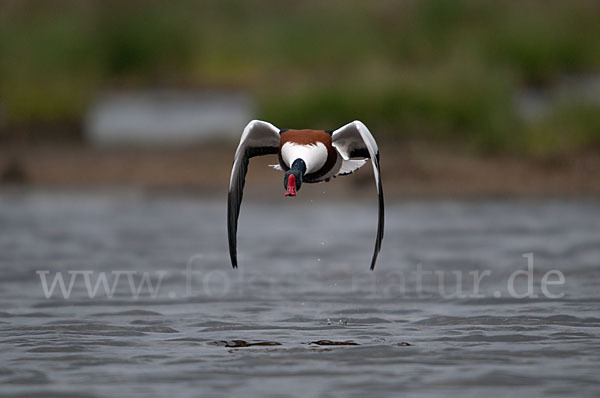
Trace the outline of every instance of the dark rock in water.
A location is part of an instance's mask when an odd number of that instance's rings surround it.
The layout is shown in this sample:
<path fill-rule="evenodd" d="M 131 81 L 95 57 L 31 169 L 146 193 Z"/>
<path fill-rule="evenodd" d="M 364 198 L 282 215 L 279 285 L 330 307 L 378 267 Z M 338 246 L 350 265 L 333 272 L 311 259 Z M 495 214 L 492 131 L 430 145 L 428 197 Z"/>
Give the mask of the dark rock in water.
<path fill-rule="evenodd" d="M 311 342 L 308 344 L 322 345 L 320 346 L 331 345 L 361 345 L 357 343 L 352 341 L 340 341 L 342 342 L 327 340 L 319 340 L 317 341 Z"/>
<path fill-rule="evenodd" d="M 5 184 L 24 184 L 28 182 L 28 178 L 24 168 L 21 162 L 20 162 L 15 159 L 11 159 L 5 166 L 0 175 L 0 183 Z"/>
<path fill-rule="evenodd" d="M 407 342 L 401 342 L 396 345 L 401 346 L 411 346 L 413 345 Z"/>
<path fill-rule="evenodd" d="M 225 347 L 232 348 L 246 347 L 257 346 L 276 346 L 281 345 L 281 343 L 268 341 L 252 343 L 247 342 L 243 340 L 233 340 L 231 341 L 222 341 L 221 343 L 225 343 Z"/>

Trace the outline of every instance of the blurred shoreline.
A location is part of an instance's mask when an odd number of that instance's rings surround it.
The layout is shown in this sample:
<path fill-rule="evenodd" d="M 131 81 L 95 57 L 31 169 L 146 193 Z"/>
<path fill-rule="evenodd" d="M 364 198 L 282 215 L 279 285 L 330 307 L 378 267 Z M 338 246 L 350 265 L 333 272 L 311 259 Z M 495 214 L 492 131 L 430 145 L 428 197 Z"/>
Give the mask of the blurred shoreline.
<path fill-rule="evenodd" d="M 37 145 L 22 151 L 0 148 L 0 186 L 68 188 L 128 187 L 187 192 L 202 196 L 219 197 L 226 195 L 235 146 L 214 143 L 183 149 L 92 149 L 79 144 Z M 417 145 L 404 145 L 381 143 L 382 172 L 386 197 L 392 199 L 423 197 L 455 197 L 600 196 L 600 156 L 594 153 L 568 157 L 536 159 L 497 155 L 489 156 L 444 148 L 439 149 Z M 260 198 L 280 194 L 282 190 L 282 174 L 267 166 L 278 162 L 275 156 L 251 159 L 246 188 L 246 196 Z M 373 182 L 370 166 L 366 166 L 351 176 L 340 177 L 329 183 L 305 185 L 303 191 L 317 193 L 325 192 L 329 195 L 351 197 L 370 196 Z"/>
<path fill-rule="evenodd" d="M 82 140 L 109 125 L 117 139 L 128 123 L 140 124 L 144 139 L 168 140 L 178 130 L 188 133 L 191 122 L 232 133 L 242 127 L 230 128 L 232 120 L 263 119 L 282 127 L 307 126 L 335 128 L 355 119 L 362 120 L 377 136 L 391 141 L 422 140 L 435 144 L 462 145 L 481 153 L 501 153 L 511 157 L 566 156 L 592 150 L 600 153 L 600 45 L 599 2 L 590 0 L 521 2 L 458 0 L 302 2 L 203 1 L 161 2 L 83 1 L 0 1 L 0 143 L 17 141 L 34 146 L 37 140 L 54 143 L 59 138 Z"/>

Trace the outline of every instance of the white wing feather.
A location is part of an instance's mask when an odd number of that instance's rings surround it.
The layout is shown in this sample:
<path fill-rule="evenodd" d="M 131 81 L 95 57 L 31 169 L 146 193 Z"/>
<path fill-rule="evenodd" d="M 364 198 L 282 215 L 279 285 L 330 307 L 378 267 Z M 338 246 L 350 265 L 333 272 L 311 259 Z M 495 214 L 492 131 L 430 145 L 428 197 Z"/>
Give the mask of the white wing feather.
<path fill-rule="evenodd" d="M 251 148 L 270 147 L 279 147 L 280 138 L 279 129 L 270 123 L 258 120 L 253 120 L 245 127 L 240 140 L 240 142 L 236 151 L 230 179 L 230 185 L 229 190 L 232 190 L 235 175 L 240 171 L 241 162 L 247 149 Z"/>
<path fill-rule="evenodd" d="M 365 148 L 367 149 L 373 166 L 376 182 L 379 181 L 378 159 L 376 159 L 379 152 L 377 144 L 367 127 L 360 121 L 356 120 L 336 130 L 332 134 L 332 144 L 338 151 L 344 160 L 349 160 L 354 150 Z"/>
<path fill-rule="evenodd" d="M 338 173 L 338 175 L 347 175 L 352 173 L 360 168 L 365 165 L 367 161 L 365 159 L 349 160 L 343 160 L 342 165 Z"/>
<path fill-rule="evenodd" d="M 235 156 L 230 179 L 230 183 L 228 197 L 228 209 L 227 213 L 228 223 L 227 225 L 230 256 L 233 268 L 237 268 L 237 227 L 246 175 L 250 158 L 268 154 L 277 154 L 280 142 L 280 138 L 279 129 L 270 123 L 253 119 L 245 128 L 242 134 Z"/>
<path fill-rule="evenodd" d="M 332 144 L 344 159 L 344 163 L 351 160 L 354 157 L 363 158 L 367 157 L 371 159 L 376 187 L 378 194 L 378 223 L 375 247 L 371 263 L 371 269 L 373 271 L 378 254 L 380 250 L 384 232 L 384 201 L 382 185 L 380 176 L 379 153 L 377 143 L 368 129 L 362 122 L 356 120 L 332 132 Z"/>

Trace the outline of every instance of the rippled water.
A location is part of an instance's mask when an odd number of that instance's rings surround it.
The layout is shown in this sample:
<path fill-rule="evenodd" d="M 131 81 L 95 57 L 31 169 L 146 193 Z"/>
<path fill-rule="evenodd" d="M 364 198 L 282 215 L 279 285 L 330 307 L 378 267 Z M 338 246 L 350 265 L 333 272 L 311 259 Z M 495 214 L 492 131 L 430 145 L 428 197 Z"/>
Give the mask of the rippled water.
<path fill-rule="evenodd" d="M 386 236 L 376 272 L 368 272 L 376 221 L 375 202 L 334 204 L 324 196 L 301 195 L 295 200 L 278 200 L 268 203 L 248 202 L 243 205 L 239 234 L 240 270 L 230 269 L 226 244 L 224 203 L 135 192 L 4 192 L 0 193 L 0 396 L 46 397 L 67 395 L 96 397 L 166 395 L 177 397 L 294 395 L 299 396 L 343 396 L 390 395 L 406 392 L 413 396 L 513 396 L 518 395 L 599 396 L 600 345 L 600 204 L 589 200 L 414 201 L 388 204 Z M 514 270 L 525 270 L 533 259 L 533 297 L 512 298 L 508 282 Z M 63 276 L 66 290 L 73 276 L 72 290 L 65 299 L 58 284 L 48 299 L 41 280 L 45 279 L 49 288 L 57 274 Z M 541 279 L 549 270 L 561 271 L 565 284 L 547 285 L 548 298 L 541 289 Z M 86 288 L 86 276 L 92 288 L 102 274 L 114 291 L 111 298 L 100 283 L 93 299 Z M 516 276 L 513 294 L 527 293 L 527 275 Z M 144 283 L 137 298 L 133 297 L 146 272 L 154 292 Z M 486 271 L 477 292 L 472 278 Z M 556 272 L 547 280 L 560 283 Z M 457 276 L 462 284 L 457 297 Z"/>

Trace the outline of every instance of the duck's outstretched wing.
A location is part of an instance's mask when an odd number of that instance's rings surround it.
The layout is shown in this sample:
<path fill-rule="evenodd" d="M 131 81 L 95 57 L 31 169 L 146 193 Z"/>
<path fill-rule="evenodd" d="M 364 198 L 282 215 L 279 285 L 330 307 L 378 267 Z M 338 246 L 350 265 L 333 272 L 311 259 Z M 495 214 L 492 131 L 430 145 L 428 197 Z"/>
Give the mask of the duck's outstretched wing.
<path fill-rule="evenodd" d="M 277 154 L 279 149 L 280 139 L 279 129 L 273 125 L 267 122 L 256 120 L 252 120 L 245 128 L 242 134 L 239 145 L 236 151 L 231 175 L 228 196 L 228 202 L 227 221 L 229 249 L 230 255 L 233 268 L 237 268 L 237 227 L 240 210 L 247 171 L 250 158 L 268 154 Z"/>
<path fill-rule="evenodd" d="M 374 269 L 377 257 L 380 250 L 384 232 L 384 198 L 380 173 L 379 154 L 377 143 L 368 129 L 361 121 L 354 121 L 332 132 L 332 144 L 340 154 L 344 160 L 348 160 L 352 158 L 370 158 L 372 163 L 374 176 L 378 194 L 378 223 L 376 241 L 370 269 Z"/>

